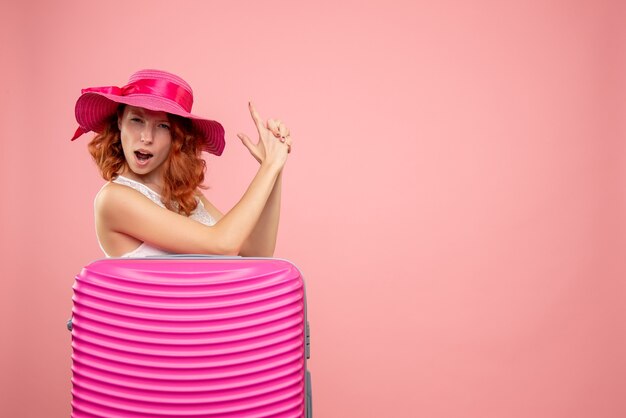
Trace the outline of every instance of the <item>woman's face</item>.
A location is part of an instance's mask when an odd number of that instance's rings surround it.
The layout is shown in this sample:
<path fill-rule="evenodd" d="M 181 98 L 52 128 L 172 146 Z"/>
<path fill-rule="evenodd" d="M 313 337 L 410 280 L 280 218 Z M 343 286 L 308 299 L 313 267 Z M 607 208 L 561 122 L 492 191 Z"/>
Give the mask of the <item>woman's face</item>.
<path fill-rule="evenodd" d="M 154 111 L 132 106 L 125 106 L 123 113 L 118 119 L 118 124 L 121 134 L 121 141 L 127 164 L 131 171 L 138 175 L 143 176 L 150 174 L 151 176 L 161 176 L 164 164 L 169 154 L 172 142 L 171 125 L 167 113 L 158 111 Z M 152 177 L 156 179 L 161 177 Z"/>

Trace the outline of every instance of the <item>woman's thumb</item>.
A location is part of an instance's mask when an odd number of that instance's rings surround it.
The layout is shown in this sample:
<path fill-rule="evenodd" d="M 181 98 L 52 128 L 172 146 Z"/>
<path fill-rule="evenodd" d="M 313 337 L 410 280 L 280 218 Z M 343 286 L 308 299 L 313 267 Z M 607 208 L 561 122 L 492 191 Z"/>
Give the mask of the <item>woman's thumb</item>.
<path fill-rule="evenodd" d="M 241 133 L 237 133 L 237 135 L 244 145 L 245 146 L 249 149 L 251 149 L 252 145 L 253 145 L 251 141 L 245 134 Z"/>

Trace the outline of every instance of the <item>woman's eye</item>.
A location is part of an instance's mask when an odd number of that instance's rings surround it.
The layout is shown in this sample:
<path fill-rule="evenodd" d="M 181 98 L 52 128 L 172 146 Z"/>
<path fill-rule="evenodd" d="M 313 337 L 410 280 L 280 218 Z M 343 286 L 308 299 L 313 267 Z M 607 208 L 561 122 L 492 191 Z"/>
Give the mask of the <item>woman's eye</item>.
<path fill-rule="evenodd" d="M 131 121 L 140 123 L 141 122 L 143 121 L 140 118 L 134 117 L 130 119 L 132 120 Z"/>
<path fill-rule="evenodd" d="M 162 128 L 169 130 L 170 130 L 170 126 L 166 124 L 162 123 L 164 124 L 160 124 L 159 127 Z"/>

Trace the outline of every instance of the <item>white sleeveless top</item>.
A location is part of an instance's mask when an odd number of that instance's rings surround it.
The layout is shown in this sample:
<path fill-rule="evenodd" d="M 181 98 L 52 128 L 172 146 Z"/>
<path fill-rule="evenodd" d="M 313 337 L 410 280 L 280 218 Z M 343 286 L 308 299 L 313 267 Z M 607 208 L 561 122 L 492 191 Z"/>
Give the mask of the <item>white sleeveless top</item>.
<path fill-rule="evenodd" d="M 161 196 L 157 193 L 145 185 L 129 178 L 120 175 L 112 182 L 130 187 L 140 192 L 161 207 L 165 208 L 165 205 L 161 201 Z M 173 254 L 171 253 L 149 245 L 145 243 L 143 243 L 134 250 L 124 254 L 119 257 L 140 257 L 164 255 Z M 188 217 L 210 227 L 216 223 L 215 219 L 208 213 L 201 200 L 197 198 L 198 204 L 195 210 Z M 106 257 L 111 257 L 104 250 L 102 246 L 99 242 L 101 248 Z"/>

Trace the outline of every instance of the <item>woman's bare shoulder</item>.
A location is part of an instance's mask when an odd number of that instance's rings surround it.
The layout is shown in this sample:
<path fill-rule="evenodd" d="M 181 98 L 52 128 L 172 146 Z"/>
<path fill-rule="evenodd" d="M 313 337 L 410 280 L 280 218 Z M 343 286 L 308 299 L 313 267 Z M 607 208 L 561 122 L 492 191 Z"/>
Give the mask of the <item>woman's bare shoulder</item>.
<path fill-rule="evenodd" d="M 119 184 L 112 182 L 108 182 L 110 183 L 105 184 L 96 195 L 95 200 L 96 204 L 99 203 L 104 204 L 117 202 L 118 200 L 139 195 L 141 195 L 139 192 L 127 186 Z"/>
<path fill-rule="evenodd" d="M 138 191 L 130 187 L 112 182 L 109 182 L 102 187 L 95 197 L 94 202 L 94 207 L 96 214 L 106 215 L 117 212 L 122 207 L 128 208 L 138 205 L 153 204 L 150 200 Z"/>

